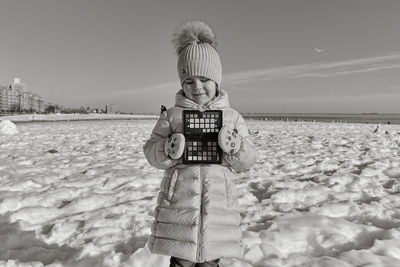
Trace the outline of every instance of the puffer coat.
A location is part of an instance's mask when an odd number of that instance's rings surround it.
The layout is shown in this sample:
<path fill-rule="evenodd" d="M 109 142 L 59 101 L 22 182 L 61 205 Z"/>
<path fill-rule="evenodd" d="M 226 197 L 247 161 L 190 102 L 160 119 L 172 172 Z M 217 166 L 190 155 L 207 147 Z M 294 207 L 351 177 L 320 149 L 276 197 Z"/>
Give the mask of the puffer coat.
<path fill-rule="evenodd" d="M 243 254 L 243 248 L 241 239 L 240 218 L 238 201 L 235 195 L 235 186 L 233 182 L 236 172 L 248 170 L 257 160 L 259 154 L 248 140 L 248 130 L 244 120 L 240 114 L 230 107 L 227 93 L 223 90 L 205 106 L 200 106 L 184 96 L 181 89 L 176 95 L 175 106 L 160 116 L 153 130 L 150 138 L 144 145 L 144 154 L 151 165 L 157 168 L 165 170 L 157 200 L 157 204 L 154 214 L 155 219 L 151 228 L 152 233 L 147 243 L 152 253 L 167 255 L 176 257 L 194 262 L 204 262 L 223 257 L 230 257 L 241 258 Z M 164 146 L 169 134 L 178 133 L 183 133 L 182 112 L 186 109 L 195 109 L 199 110 L 212 109 L 220 109 L 223 113 L 223 125 L 228 125 L 244 137 L 240 151 L 232 156 L 224 153 L 222 164 L 182 164 L 181 159 L 175 160 L 168 157 L 164 151 Z"/>

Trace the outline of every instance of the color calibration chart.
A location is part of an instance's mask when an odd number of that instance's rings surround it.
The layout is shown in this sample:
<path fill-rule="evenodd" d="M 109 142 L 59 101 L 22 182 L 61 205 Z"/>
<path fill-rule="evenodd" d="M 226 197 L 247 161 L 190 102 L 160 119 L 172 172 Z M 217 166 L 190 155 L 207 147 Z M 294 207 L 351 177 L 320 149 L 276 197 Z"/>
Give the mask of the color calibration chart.
<path fill-rule="evenodd" d="M 185 142 L 185 149 L 183 157 L 183 163 L 188 164 L 194 163 L 215 164 L 220 164 L 222 161 L 222 151 L 218 144 L 218 133 L 222 126 L 222 110 L 209 110 L 201 112 L 197 110 L 183 110 L 183 118 Z"/>

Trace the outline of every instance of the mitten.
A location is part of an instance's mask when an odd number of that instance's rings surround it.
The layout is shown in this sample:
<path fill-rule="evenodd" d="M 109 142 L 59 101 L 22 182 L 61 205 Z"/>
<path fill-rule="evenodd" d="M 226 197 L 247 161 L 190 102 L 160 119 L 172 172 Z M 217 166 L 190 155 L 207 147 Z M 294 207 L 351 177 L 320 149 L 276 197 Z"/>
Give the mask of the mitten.
<path fill-rule="evenodd" d="M 223 151 L 228 154 L 232 155 L 237 153 L 240 149 L 243 138 L 240 134 L 239 136 L 237 129 L 233 129 L 226 125 L 221 128 L 221 129 L 218 135 L 218 142 Z"/>
<path fill-rule="evenodd" d="M 185 138 L 183 134 L 179 133 L 174 133 L 173 135 L 169 137 L 165 143 L 164 150 L 166 155 L 173 159 L 177 159 L 181 157 L 184 151 L 185 142 Z"/>

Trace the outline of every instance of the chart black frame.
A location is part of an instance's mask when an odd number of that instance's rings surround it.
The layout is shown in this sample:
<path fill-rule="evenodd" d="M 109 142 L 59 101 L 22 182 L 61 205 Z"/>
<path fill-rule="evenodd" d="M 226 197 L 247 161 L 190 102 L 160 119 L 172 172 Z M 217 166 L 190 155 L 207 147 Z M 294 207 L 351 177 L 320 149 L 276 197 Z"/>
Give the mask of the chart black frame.
<path fill-rule="evenodd" d="M 185 138 L 185 147 L 182 159 L 183 164 L 222 164 L 222 150 L 218 143 L 218 134 L 223 124 L 223 115 L 222 110 L 208 110 L 204 111 L 194 110 L 183 110 L 183 130 Z"/>

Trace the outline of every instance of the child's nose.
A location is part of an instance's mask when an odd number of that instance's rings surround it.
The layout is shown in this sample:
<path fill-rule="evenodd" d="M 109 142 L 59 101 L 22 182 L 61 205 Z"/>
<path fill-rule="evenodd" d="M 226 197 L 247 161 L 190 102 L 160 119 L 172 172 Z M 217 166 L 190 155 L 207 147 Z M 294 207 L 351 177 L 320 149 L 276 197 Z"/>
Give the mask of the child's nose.
<path fill-rule="evenodd" d="M 203 86 L 201 85 L 203 85 L 201 81 L 200 80 L 196 80 L 194 83 L 195 89 L 197 90 L 202 89 Z"/>

